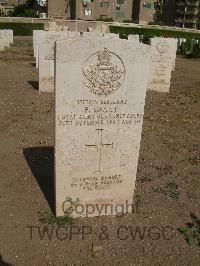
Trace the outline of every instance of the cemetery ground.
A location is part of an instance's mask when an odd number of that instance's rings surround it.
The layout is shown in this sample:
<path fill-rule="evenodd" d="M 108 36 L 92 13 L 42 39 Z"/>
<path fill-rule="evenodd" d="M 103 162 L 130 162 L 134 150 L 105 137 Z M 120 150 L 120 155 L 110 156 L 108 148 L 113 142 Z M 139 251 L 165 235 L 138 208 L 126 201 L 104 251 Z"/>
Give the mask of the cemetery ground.
<path fill-rule="evenodd" d="M 38 72 L 35 67 L 31 37 L 15 37 L 13 46 L 0 53 L 0 104 L 1 108 L 0 121 L 1 147 L 0 154 L 1 184 L 0 188 L 1 192 L 1 233 L 0 250 L 2 257 L 1 265 L 40 265 L 167 265 L 200 265 L 200 247 L 196 242 L 200 237 L 198 232 L 199 221 L 195 220 L 194 215 L 200 215 L 200 153 L 200 134 L 200 60 L 177 57 L 175 70 L 172 75 L 170 93 L 165 94 L 148 91 L 146 99 L 145 112 L 134 200 L 134 207 L 133 214 L 116 217 L 101 217 L 80 219 L 74 220 L 73 225 L 66 225 L 62 228 L 50 223 L 47 227 L 40 220 L 40 212 L 44 216 L 44 212 L 53 209 L 54 199 L 53 180 L 54 176 L 53 157 L 54 133 L 54 96 L 49 93 L 39 94 L 38 87 Z M 187 228 L 185 232 L 191 246 L 185 241 L 185 237 L 176 228 Z M 192 223 L 192 229 L 196 228 L 196 237 L 186 223 Z M 45 228 L 49 230 L 49 237 L 47 232 L 43 235 Z"/>

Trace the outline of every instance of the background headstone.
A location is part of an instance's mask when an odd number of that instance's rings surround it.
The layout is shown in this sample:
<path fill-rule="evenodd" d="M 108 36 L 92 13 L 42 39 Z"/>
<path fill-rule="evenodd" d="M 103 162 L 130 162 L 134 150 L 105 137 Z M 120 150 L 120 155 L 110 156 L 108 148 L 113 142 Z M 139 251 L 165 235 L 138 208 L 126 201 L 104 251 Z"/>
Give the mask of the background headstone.
<path fill-rule="evenodd" d="M 175 67 L 176 54 L 177 48 L 177 39 L 169 38 L 154 38 L 152 39 L 151 40 L 151 65 L 149 79 L 149 84 L 148 89 L 160 92 L 169 92 L 171 76 L 172 69 L 173 71 Z"/>
<path fill-rule="evenodd" d="M 13 30 L 9 30 L 9 36 L 10 44 L 13 44 Z"/>
<path fill-rule="evenodd" d="M 82 36 L 85 37 L 102 37 L 103 35 L 103 33 L 97 31 L 94 31 L 90 32 L 83 32 Z"/>
<path fill-rule="evenodd" d="M 104 33 L 104 37 L 115 38 L 119 38 L 119 34 L 111 33 Z"/>
<path fill-rule="evenodd" d="M 0 38 L 4 40 L 4 47 L 9 47 L 10 46 L 10 42 L 9 31 L 7 30 L 0 30 Z"/>
<path fill-rule="evenodd" d="M 128 40 L 139 42 L 140 40 L 139 39 L 139 35 L 128 35 Z"/>
<path fill-rule="evenodd" d="M 100 32 L 105 33 L 109 33 L 109 27 L 107 25 L 103 24 L 98 24 L 97 27 L 98 30 L 100 30 Z"/>
<path fill-rule="evenodd" d="M 98 24 L 96 28 L 88 27 L 88 31 L 91 32 L 96 32 L 105 33 L 103 34 L 108 33 L 109 33 L 109 27 L 107 25 L 103 24 Z"/>
<path fill-rule="evenodd" d="M 36 57 L 37 51 L 36 47 L 39 40 L 38 41 L 39 37 L 40 34 L 46 32 L 42 30 L 34 30 L 33 33 L 33 45 L 34 53 L 34 57 Z"/>
<path fill-rule="evenodd" d="M 55 41 L 56 41 L 69 38 L 79 37 L 81 33 L 77 32 L 70 32 L 66 31 L 66 32 L 63 31 L 52 35 L 51 37 L 46 39 L 47 40 L 39 44 L 39 91 L 42 92 L 54 92 L 54 49 Z"/>
<path fill-rule="evenodd" d="M 55 41 L 60 39 L 60 36 L 64 37 L 65 36 L 69 36 L 67 35 L 71 33 L 67 31 L 43 31 L 38 34 L 36 40 L 36 48 L 35 46 L 36 53 L 35 51 L 36 59 L 36 68 L 40 67 L 39 66 L 39 48 L 42 43 L 49 42 L 55 42 Z"/>
<path fill-rule="evenodd" d="M 55 23 L 57 22 L 52 21 L 54 22 L 49 22 L 45 25 L 44 29 L 46 30 L 44 31 L 62 31 L 62 26 L 59 26 Z"/>

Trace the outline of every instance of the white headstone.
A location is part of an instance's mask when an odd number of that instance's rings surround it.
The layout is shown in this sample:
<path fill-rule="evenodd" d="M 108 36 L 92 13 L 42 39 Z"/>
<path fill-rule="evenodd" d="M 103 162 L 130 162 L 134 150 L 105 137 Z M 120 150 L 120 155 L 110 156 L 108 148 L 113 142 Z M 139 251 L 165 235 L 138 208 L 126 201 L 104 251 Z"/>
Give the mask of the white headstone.
<path fill-rule="evenodd" d="M 139 42 L 140 40 L 139 39 L 139 35 L 128 35 L 128 40 Z"/>
<path fill-rule="evenodd" d="M 154 38 L 152 39 L 151 40 L 151 64 L 148 89 L 160 92 L 169 92 L 171 76 L 172 69 L 173 71 L 175 67 L 176 54 L 177 48 L 177 39 L 169 38 Z"/>
<path fill-rule="evenodd" d="M 1 37 L 4 41 L 4 47 L 9 47 L 10 45 L 9 31 L 7 30 L 0 30 L 0 39 Z"/>
<path fill-rule="evenodd" d="M 34 56 L 35 58 L 37 53 L 36 49 L 36 45 L 38 41 L 39 35 L 42 34 L 40 33 L 45 31 L 42 30 L 34 30 L 33 33 L 33 44 L 34 52 Z"/>
<path fill-rule="evenodd" d="M 54 92 L 54 49 L 55 41 L 61 40 L 69 38 L 80 37 L 80 33 L 78 32 L 63 32 L 65 31 L 54 34 L 43 42 L 39 44 L 39 91 L 42 92 Z"/>
<path fill-rule="evenodd" d="M 38 68 L 38 65 L 39 61 L 38 63 L 39 51 L 39 43 L 44 41 L 47 34 L 50 34 L 44 31 L 36 31 L 35 34 L 34 43 L 35 41 L 34 46 L 34 56 L 36 59 L 36 68 Z"/>
<path fill-rule="evenodd" d="M 147 81 L 150 59 L 150 47 L 140 43 L 133 44 L 127 40 L 108 38 L 98 38 L 83 38 L 60 41 L 56 42 L 56 59 L 55 122 L 56 126 L 55 133 L 56 212 L 57 216 L 63 216 L 65 209 L 66 198 L 70 197 L 72 202 L 79 198 L 78 206 L 72 212 L 73 217 L 108 215 L 117 214 L 116 206 L 132 204 L 138 161 L 142 128 Z M 94 208 L 93 212 L 87 213 L 88 204 Z M 132 212 L 129 208 L 121 212 Z M 106 203 L 110 208 L 104 208 Z M 100 214 L 97 208 L 102 209 Z"/>
<path fill-rule="evenodd" d="M 45 24 L 45 27 L 44 27 L 46 31 L 59 31 L 60 29 L 58 25 L 57 26 L 56 22 L 52 21 L 50 22 L 48 22 L 46 26 Z"/>
<path fill-rule="evenodd" d="M 9 38 L 10 44 L 13 44 L 13 30 L 9 30 Z"/>
<path fill-rule="evenodd" d="M 96 28 L 88 27 L 88 31 L 91 32 L 96 32 L 105 33 L 103 34 L 108 33 L 109 33 L 109 27 L 108 29 L 107 25 L 103 24 L 98 24 Z"/>
<path fill-rule="evenodd" d="M 109 33 L 109 27 L 107 25 L 103 24 L 98 24 L 97 26 L 97 30 L 100 30 L 100 32 L 105 33 Z"/>
<path fill-rule="evenodd" d="M 37 36 L 36 43 L 36 68 L 40 67 L 39 66 L 39 48 L 41 44 L 47 42 L 51 42 L 51 41 L 55 42 L 56 38 L 59 39 L 60 39 L 60 36 L 66 36 L 71 32 L 63 31 L 44 31 L 40 32 Z"/>

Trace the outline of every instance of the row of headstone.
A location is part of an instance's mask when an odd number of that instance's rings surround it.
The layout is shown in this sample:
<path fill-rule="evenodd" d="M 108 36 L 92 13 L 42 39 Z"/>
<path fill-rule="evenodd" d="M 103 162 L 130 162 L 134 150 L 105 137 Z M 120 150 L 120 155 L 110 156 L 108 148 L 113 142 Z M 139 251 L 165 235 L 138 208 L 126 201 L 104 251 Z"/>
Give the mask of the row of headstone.
<path fill-rule="evenodd" d="M 119 35 L 113 33 L 109 33 L 105 34 L 101 32 L 97 31 L 85 32 L 81 33 L 77 32 L 61 31 L 62 32 L 44 31 L 34 31 L 34 54 L 36 58 L 36 67 L 39 68 L 39 92 L 54 92 L 54 48 L 56 41 L 64 39 L 79 37 L 100 37 L 115 38 L 119 38 Z M 175 67 L 175 63 L 177 47 L 177 39 L 169 38 L 160 38 L 156 37 L 151 39 L 150 42 L 151 64 L 149 76 L 149 84 L 148 89 L 160 92 L 169 92 L 171 76 L 171 74 Z M 127 39 L 135 43 L 139 43 L 139 35 L 129 35 Z"/>
<path fill-rule="evenodd" d="M 45 25 L 44 30 L 49 31 L 68 31 L 69 29 L 69 27 L 67 26 L 60 26 L 55 23 L 57 22 L 52 21 L 54 22 L 49 22 Z"/>
<path fill-rule="evenodd" d="M 13 30 L 0 30 L 0 51 L 3 51 L 5 47 L 9 47 L 12 43 L 13 45 Z"/>
<path fill-rule="evenodd" d="M 120 212 L 133 212 L 133 199 L 141 136 L 143 120 L 145 99 L 147 88 L 165 92 L 169 90 L 171 73 L 175 64 L 177 41 L 173 39 L 153 38 L 150 46 L 140 43 L 138 36 L 130 36 L 128 40 L 122 39 L 116 36 L 94 31 L 81 34 L 74 32 L 58 33 L 35 33 L 35 37 L 39 34 L 39 40 L 34 41 L 39 53 L 40 91 L 55 91 L 55 174 L 56 196 L 56 215 L 61 216 L 69 212 L 75 217 L 114 215 Z"/>
<path fill-rule="evenodd" d="M 39 68 L 39 91 L 42 92 L 53 92 L 54 90 L 54 50 L 55 42 L 59 40 L 72 38 L 79 37 L 99 37 L 114 38 L 118 38 L 120 37 L 116 34 L 110 33 L 105 34 L 101 33 L 87 32 L 83 32 L 82 35 L 78 32 L 74 32 L 64 31 L 60 32 L 46 31 L 38 31 L 34 32 L 34 54 L 36 58 L 36 67 Z"/>

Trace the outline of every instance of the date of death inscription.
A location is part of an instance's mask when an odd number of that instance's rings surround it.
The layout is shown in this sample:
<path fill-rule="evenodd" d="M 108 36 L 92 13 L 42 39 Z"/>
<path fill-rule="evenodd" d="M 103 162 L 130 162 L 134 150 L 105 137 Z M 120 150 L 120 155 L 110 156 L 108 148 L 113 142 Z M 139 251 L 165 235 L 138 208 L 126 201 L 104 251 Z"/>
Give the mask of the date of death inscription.
<path fill-rule="evenodd" d="M 57 116 L 57 122 L 59 126 L 86 126 L 109 125 L 136 125 L 142 123 L 143 117 L 143 113 L 134 112 L 134 106 L 133 108 L 133 112 L 128 112 L 127 109 L 130 110 L 130 106 L 126 108 L 127 101 L 124 100 L 111 102 L 108 103 L 103 101 L 99 102 L 79 101 L 81 100 L 75 102 L 77 103 L 69 106 L 73 106 L 72 111 L 67 108 L 68 112 Z"/>

